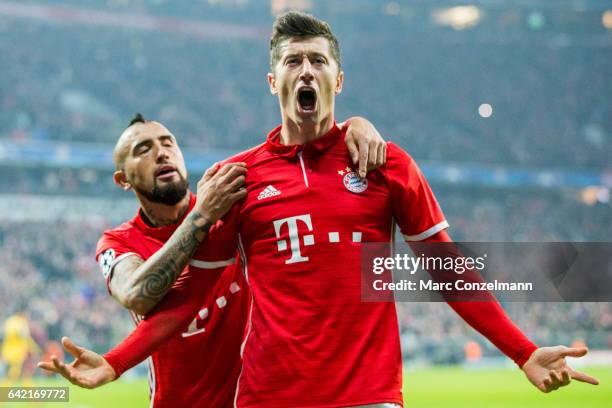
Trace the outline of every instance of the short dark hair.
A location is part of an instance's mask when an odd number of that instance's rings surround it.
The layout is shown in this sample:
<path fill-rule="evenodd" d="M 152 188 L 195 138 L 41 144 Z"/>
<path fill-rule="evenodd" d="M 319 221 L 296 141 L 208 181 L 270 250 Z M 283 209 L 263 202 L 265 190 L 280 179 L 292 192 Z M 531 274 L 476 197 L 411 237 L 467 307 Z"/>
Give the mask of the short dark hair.
<path fill-rule="evenodd" d="M 135 124 L 136 123 L 146 123 L 147 121 L 143 116 L 141 113 L 136 113 L 134 117 L 132 118 L 127 127 L 129 127 Z"/>
<path fill-rule="evenodd" d="M 280 58 L 280 44 L 286 40 L 295 37 L 324 37 L 329 41 L 331 53 L 340 69 L 341 63 L 341 58 L 339 44 L 328 23 L 306 13 L 294 11 L 289 11 L 277 17 L 273 25 L 272 35 L 270 41 L 270 64 L 272 71 Z"/>

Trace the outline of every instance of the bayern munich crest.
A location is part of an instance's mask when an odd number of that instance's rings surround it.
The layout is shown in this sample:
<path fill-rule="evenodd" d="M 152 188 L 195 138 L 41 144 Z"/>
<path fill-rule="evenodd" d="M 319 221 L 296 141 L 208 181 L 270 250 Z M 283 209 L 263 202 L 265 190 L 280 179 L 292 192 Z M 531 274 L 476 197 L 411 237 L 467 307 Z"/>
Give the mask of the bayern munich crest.
<path fill-rule="evenodd" d="M 343 183 L 346 188 L 350 191 L 354 193 L 361 193 L 365 191 L 368 186 L 368 182 L 366 178 L 362 178 L 354 171 L 350 167 L 346 167 L 345 169 L 337 171 L 343 178 Z"/>

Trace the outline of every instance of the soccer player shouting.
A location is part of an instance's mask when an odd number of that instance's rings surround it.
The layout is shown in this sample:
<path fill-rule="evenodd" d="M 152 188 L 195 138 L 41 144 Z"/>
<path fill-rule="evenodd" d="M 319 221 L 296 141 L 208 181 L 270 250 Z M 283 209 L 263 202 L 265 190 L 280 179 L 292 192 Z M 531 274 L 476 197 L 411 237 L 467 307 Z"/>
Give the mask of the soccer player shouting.
<path fill-rule="evenodd" d="M 149 361 L 151 399 L 154 407 L 196 406 L 227 407 L 232 405 L 241 362 L 239 352 L 246 321 L 249 296 L 248 287 L 234 255 L 223 258 L 216 254 L 200 256 L 197 250 L 211 225 L 227 212 L 234 203 L 247 195 L 243 186 L 246 173 L 245 163 L 233 163 L 209 169 L 198 184 L 197 196 L 189 193 L 186 167 L 176 137 L 160 122 L 145 120 L 139 113 L 119 138 L 114 151 L 115 171 L 114 178 L 117 185 L 126 190 L 132 189 L 141 207 L 134 218 L 116 228 L 104 232 L 98 243 L 96 255 L 109 291 L 118 302 L 131 311 L 134 320 L 137 324 L 166 294 L 178 278 L 175 290 L 179 292 L 185 283 L 179 276 L 188 264 L 201 270 L 203 279 L 193 300 L 199 305 L 190 322 L 152 355 Z M 367 120 L 355 117 L 348 120 L 348 136 L 345 141 L 363 170 L 381 165 L 384 161 L 384 142 L 376 130 Z M 63 344 L 70 351 L 78 353 L 79 348 L 65 338 Z"/>
<path fill-rule="evenodd" d="M 237 244 L 252 296 L 247 333 L 242 347 L 243 365 L 236 391 L 236 407 L 382 407 L 402 405 L 402 368 L 398 329 L 394 303 L 360 302 L 360 251 L 362 242 L 385 242 L 392 241 L 395 221 L 407 241 L 450 241 L 447 223 L 428 184 L 411 156 L 389 142 L 386 165 L 362 178 L 356 174 L 334 118 L 335 96 L 341 92 L 344 80 L 338 43 L 327 24 L 307 14 L 289 12 L 276 19 L 271 42 L 271 73 L 267 76 L 271 92 L 278 96 L 283 123 L 269 133 L 266 142 L 229 160 L 248 164 L 247 197 L 229 212 L 220 228 L 213 228 L 203 250 L 230 256 Z M 533 383 L 545 392 L 567 384 L 571 377 L 596 384 L 596 380 L 569 368 L 563 357 L 583 355 L 586 349 L 537 348 L 509 319 L 496 302 L 451 302 L 449 306 L 517 363 Z M 91 387 L 110 381 L 148 355 L 188 321 L 197 306 L 192 298 L 172 289 L 149 317 L 119 346 L 104 357 L 83 350 L 77 361 L 87 367 L 64 367 L 63 374 L 73 382 Z M 190 267 L 185 293 L 197 293 L 202 276 Z"/>

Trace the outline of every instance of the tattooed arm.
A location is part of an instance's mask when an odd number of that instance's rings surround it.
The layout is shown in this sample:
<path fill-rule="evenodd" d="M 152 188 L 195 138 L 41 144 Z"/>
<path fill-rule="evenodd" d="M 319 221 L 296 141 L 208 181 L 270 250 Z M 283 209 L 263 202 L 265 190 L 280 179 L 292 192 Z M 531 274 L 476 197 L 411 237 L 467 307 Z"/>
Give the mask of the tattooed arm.
<path fill-rule="evenodd" d="M 118 302 L 138 315 L 145 315 L 165 296 L 188 263 L 196 249 L 207 235 L 209 228 L 229 210 L 235 202 L 246 196 L 246 191 L 243 187 L 246 170 L 244 163 L 232 163 L 226 165 L 216 172 L 216 167 L 209 169 L 199 182 L 195 207 L 183 221 L 170 238 L 156 253 L 146 260 L 132 254 L 115 265 L 109 287 L 113 296 Z"/>
<path fill-rule="evenodd" d="M 193 253 L 199 244 L 205 237 L 212 223 L 208 218 L 194 210 L 189 214 L 162 248 L 145 261 L 137 255 L 130 255 L 116 265 L 109 286 L 114 298 L 125 307 L 140 315 L 148 313 L 168 291 L 188 263 Z"/>

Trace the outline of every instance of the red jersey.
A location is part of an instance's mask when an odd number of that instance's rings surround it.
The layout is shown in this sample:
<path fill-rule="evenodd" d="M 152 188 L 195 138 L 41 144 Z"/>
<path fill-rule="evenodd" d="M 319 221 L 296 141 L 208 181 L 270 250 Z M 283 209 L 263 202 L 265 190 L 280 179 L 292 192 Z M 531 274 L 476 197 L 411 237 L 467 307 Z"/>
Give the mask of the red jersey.
<path fill-rule="evenodd" d="M 393 144 L 389 144 L 387 164 L 364 179 L 359 178 L 352 166 L 342 133 L 335 126 L 328 134 L 304 146 L 287 146 L 279 143 L 280 128 L 273 130 L 264 146 L 236 159 L 246 161 L 249 169 L 247 188 L 250 193 L 236 218 L 245 265 L 253 294 L 253 308 L 243 355 L 243 372 L 239 380 L 237 406 L 320 407 L 365 405 L 384 402 L 402 404 L 402 363 L 395 303 L 361 302 L 361 242 L 391 242 L 395 218 L 406 235 L 434 234 L 448 225 L 434 197 L 413 161 Z"/>
<path fill-rule="evenodd" d="M 197 252 L 189 263 L 206 278 L 199 281 L 199 292 L 191 296 L 197 308 L 174 336 L 152 354 L 149 367 L 152 406 L 157 408 L 182 406 L 227 408 L 233 405 L 236 384 L 241 365 L 239 351 L 247 316 L 249 295 L 248 288 L 234 254 L 228 254 L 226 258 L 198 256 L 202 251 Z M 151 227 L 145 223 L 140 212 L 131 220 L 112 230 L 105 231 L 97 245 L 96 256 L 108 285 L 112 277 L 113 268 L 128 255 L 136 255 L 145 260 L 159 250 L 176 230 L 179 224 L 157 228 Z M 184 272 L 176 282 L 173 290 L 179 293 L 185 289 Z M 191 194 L 190 211 L 195 203 L 195 197 Z M 137 324 L 142 319 L 132 313 L 134 319 Z"/>
<path fill-rule="evenodd" d="M 425 240 L 443 231 L 448 225 L 428 184 L 412 158 L 394 144 L 389 143 L 386 165 L 369 173 L 366 179 L 359 178 L 352 167 L 342 133 L 335 125 L 328 134 L 307 144 L 290 146 L 279 144 L 280 127 L 271 132 L 266 143 L 234 157 L 230 161 L 245 161 L 249 169 L 246 180 L 247 198 L 229 213 L 222 228 L 228 236 L 236 235 L 252 297 L 249 323 L 243 349 L 243 369 L 237 386 L 236 407 L 343 407 L 387 402 L 402 404 L 402 368 L 398 326 L 394 302 L 361 302 L 361 242 L 388 242 L 392 240 L 394 223 L 398 223 L 406 240 Z M 142 326 L 120 346 L 105 356 L 119 374 L 150 350 L 159 337 Z M 159 314 L 152 319 L 178 320 L 191 309 L 170 292 L 160 305 Z M 514 340 L 514 332 L 508 333 L 505 320 L 498 327 L 488 320 L 486 326 Z M 470 309 L 469 318 L 474 321 L 499 316 L 499 311 L 493 307 L 491 316 L 481 316 Z M 212 236 L 209 250 L 222 242 Z M 525 346 L 525 342 L 511 346 L 511 353 Z M 234 250 L 229 244 L 215 251 Z"/>

